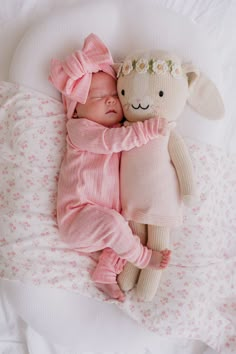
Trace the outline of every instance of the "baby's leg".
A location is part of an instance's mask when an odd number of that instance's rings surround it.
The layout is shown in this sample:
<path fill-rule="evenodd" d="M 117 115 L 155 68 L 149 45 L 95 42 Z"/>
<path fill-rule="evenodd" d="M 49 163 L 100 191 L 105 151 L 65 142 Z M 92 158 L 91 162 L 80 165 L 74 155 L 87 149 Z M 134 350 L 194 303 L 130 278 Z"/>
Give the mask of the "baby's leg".
<path fill-rule="evenodd" d="M 109 298 L 117 299 L 118 301 L 123 302 L 125 299 L 125 295 L 121 290 L 117 283 L 117 276 L 123 269 L 126 261 L 121 259 L 111 248 L 105 248 L 99 258 L 97 266 L 93 274 L 92 275 L 92 279 L 95 283 L 96 287 L 102 291 L 109 296 Z"/>
<path fill-rule="evenodd" d="M 142 245 L 138 236 L 133 235 L 132 231 L 127 222 L 117 211 L 97 205 L 90 205 L 88 204 L 80 208 L 69 210 L 68 214 L 60 218 L 58 223 L 59 227 L 59 231 L 63 240 L 68 244 L 68 246 L 82 252 L 89 253 L 104 249 L 108 247 L 112 249 L 122 258 L 136 265 L 140 268 L 145 268 L 150 260 L 151 251 Z"/>

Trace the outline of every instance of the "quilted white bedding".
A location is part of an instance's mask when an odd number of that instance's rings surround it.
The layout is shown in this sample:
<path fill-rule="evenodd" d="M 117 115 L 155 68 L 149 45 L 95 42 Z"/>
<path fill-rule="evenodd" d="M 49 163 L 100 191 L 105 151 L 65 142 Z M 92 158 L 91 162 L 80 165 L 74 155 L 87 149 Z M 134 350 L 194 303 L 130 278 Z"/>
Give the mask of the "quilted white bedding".
<path fill-rule="evenodd" d="M 1 81 L 0 86 L 0 272 L 2 290 L 1 301 L 2 308 L 0 342 L 1 352 L 59 354 L 68 353 L 123 351 L 138 353 L 137 345 L 141 353 L 158 353 L 161 345 L 161 354 L 207 354 L 218 353 L 227 354 L 236 352 L 236 273 L 236 125 L 235 116 L 236 110 L 233 92 L 233 54 L 236 59 L 236 47 L 227 42 L 234 7 L 231 1 L 155 1 L 167 7 L 186 15 L 203 26 L 223 43 L 221 57 L 225 71 L 225 79 L 223 88 L 226 107 L 226 115 L 222 135 L 211 133 L 211 125 L 207 123 L 207 129 L 196 128 L 203 134 L 196 139 L 187 130 L 194 126 L 186 126 L 186 116 L 182 120 L 182 128 L 194 164 L 201 201 L 190 209 L 186 209 L 183 227 L 173 232 L 172 237 L 173 255 L 170 266 L 163 277 L 160 289 L 153 303 L 140 303 L 131 291 L 124 304 L 111 303 L 94 286 L 89 276 L 96 263 L 96 255 L 92 258 L 67 249 L 58 239 L 55 210 L 57 177 L 65 145 L 65 117 L 62 105 L 58 100 L 24 85 L 9 82 L 7 71 L 14 49 L 24 29 L 40 16 L 64 5 L 62 1 L 45 0 L 41 2 L 26 1 L 3 1 L 1 5 L 0 18 L 2 30 L 0 37 L 5 49 L 0 64 Z M 45 299 L 59 299 L 57 309 L 70 312 L 72 302 L 75 309 L 77 303 L 83 306 L 83 296 L 89 299 L 84 308 L 85 313 L 93 309 L 91 317 L 83 317 L 83 326 L 71 319 L 71 326 L 79 328 L 84 335 L 79 338 L 80 346 L 70 335 L 66 335 L 65 327 L 70 327 L 67 323 L 60 326 L 53 310 L 54 304 L 49 302 L 44 307 L 39 304 L 37 312 L 33 303 L 29 304 L 31 290 L 31 301 L 37 301 L 45 295 Z M 118 339 L 112 333 L 107 345 L 98 338 L 103 335 L 98 320 L 97 327 L 90 323 L 101 311 L 105 314 L 101 321 L 106 333 L 106 325 L 114 329 L 117 323 L 124 326 L 122 345 L 114 345 L 111 338 Z M 40 327 L 38 320 L 32 317 L 50 304 L 51 308 L 46 323 L 56 327 L 54 331 L 45 324 Z M 25 315 L 20 301 L 25 299 L 28 307 L 33 309 L 32 315 Z M 217 24 L 225 14 L 225 32 L 220 32 Z M 91 332 L 96 337 L 95 345 L 88 346 Z M 17 282 L 12 287 L 6 279 Z M 80 1 L 69 1 L 67 5 Z M 108 306 L 110 312 L 105 313 Z M 116 312 L 118 307 L 122 313 Z"/>

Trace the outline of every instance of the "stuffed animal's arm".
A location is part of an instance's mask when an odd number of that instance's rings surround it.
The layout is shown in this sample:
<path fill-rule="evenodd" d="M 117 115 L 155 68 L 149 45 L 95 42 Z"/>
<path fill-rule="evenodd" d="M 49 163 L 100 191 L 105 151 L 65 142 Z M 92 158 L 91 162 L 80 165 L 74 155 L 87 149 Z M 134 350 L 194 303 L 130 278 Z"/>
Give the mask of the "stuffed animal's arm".
<path fill-rule="evenodd" d="M 180 135 L 175 131 L 172 130 L 170 135 L 168 149 L 169 147 L 169 153 L 173 164 L 176 170 L 184 203 L 187 205 L 191 205 L 198 200 L 194 175 L 193 165 L 188 150 L 184 141 Z"/>

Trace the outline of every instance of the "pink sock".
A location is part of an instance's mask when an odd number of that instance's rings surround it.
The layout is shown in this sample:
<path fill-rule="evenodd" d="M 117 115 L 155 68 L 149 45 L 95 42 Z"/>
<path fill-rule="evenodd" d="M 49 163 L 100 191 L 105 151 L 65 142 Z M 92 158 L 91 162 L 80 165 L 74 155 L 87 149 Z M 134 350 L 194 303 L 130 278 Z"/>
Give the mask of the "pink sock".
<path fill-rule="evenodd" d="M 122 271 L 126 262 L 126 261 L 120 258 L 112 249 L 108 248 L 107 248 L 103 250 L 101 255 L 100 255 L 98 263 L 96 268 L 93 274 L 92 275 L 92 280 L 97 283 L 110 284 L 112 284 L 117 283 L 116 278 L 118 273 L 119 275 L 121 271 Z"/>

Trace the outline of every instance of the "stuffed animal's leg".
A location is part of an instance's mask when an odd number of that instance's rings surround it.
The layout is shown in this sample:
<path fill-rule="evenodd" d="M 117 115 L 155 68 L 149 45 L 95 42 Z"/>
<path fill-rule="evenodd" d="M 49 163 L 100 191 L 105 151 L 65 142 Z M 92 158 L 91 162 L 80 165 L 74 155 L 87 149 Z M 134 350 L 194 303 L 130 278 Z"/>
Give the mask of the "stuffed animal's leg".
<path fill-rule="evenodd" d="M 132 289 L 134 287 L 137 282 L 140 271 L 141 270 L 134 265 L 128 262 L 125 266 L 123 271 L 122 271 L 118 277 L 118 283 L 120 287 L 123 291 L 128 291 Z M 137 223 L 133 221 L 130 221 L 129 225 L 134 235 L 135 235 L 139 236 L 140 240 L 143 245 L 145 245 L 147 240 L 147 230 L 146 225 Z"/>
<path fill-rule="evenodd" d="M 154 297 L 158 288 L 159 284 L 163 271 L 162 269 L 158 270 L 150 269 L 151 268 L 146 268 L 141 271 L 138 282 L 136 292 L 137 290 L 137 296 L 141 298 L 145 301 L 151 301 Z M 148 239 L 147 246 L 152 249 L 157 251 L 161 251 L 169 248 L 169 236 L 170 232 L 169 228 L 164 227 L 160 227 L 153 225 L 148 225 Z"/>

